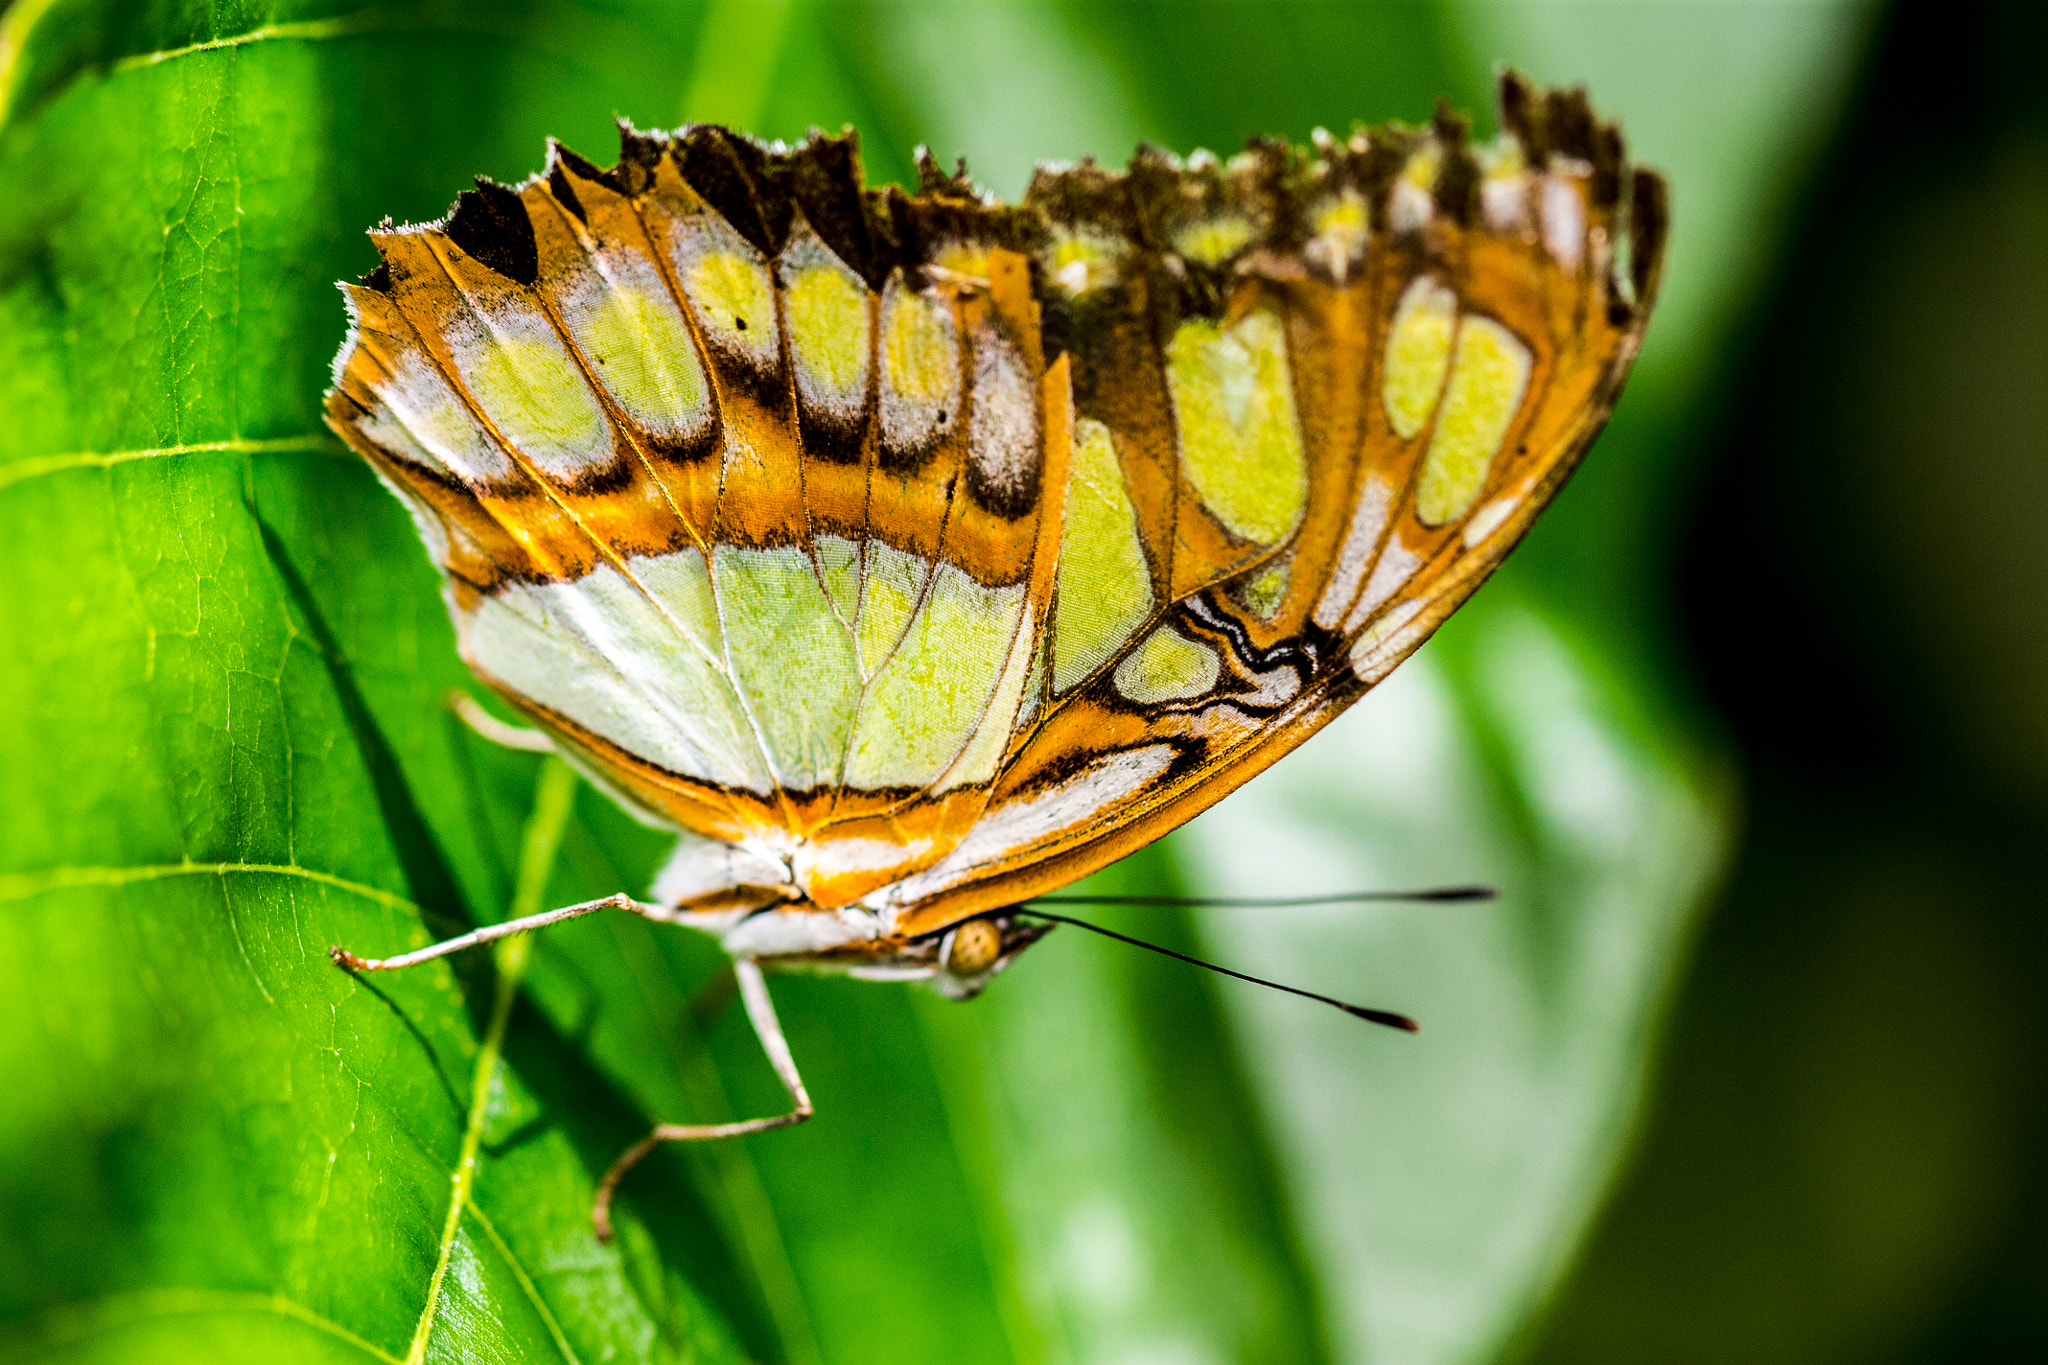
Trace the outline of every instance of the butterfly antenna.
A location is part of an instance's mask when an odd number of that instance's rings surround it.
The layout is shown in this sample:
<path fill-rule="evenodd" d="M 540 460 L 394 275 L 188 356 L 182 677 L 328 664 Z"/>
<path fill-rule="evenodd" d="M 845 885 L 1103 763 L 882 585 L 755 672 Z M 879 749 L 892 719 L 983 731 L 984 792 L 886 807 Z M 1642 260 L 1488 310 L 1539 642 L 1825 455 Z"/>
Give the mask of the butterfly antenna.
<path fill-rule="evenodd" d="M 1419 1026 L 1413 1019 L 1401 1014 L 1348 1003 L 1325 995 L 1254 976 L 1212 963 L 1069 916 L 1037 910 L 1031 906 L 1021 906 L 1011 913 L 1049 922 L 1069 925 L 1235 979 L 1330 1005 L 1357 1018 L 1410 1033 L 1419 1033 Z M 1146 903 L 1136 899 L 1125 903 Z"/>
<path fill-rule="evenodd" d="M 1499 898 L 1499 888 L 1483 885 L 1462 885 L 1404 891 L 1364 891 L 1292 898 L 1245 898 L 1150 895 L 1059 895 L 1033 898 L 1032 905 L 1164 906 L 1191 908 L 1276 908 L 1397 901 L 1402 903 L 1486 901 Z"/>

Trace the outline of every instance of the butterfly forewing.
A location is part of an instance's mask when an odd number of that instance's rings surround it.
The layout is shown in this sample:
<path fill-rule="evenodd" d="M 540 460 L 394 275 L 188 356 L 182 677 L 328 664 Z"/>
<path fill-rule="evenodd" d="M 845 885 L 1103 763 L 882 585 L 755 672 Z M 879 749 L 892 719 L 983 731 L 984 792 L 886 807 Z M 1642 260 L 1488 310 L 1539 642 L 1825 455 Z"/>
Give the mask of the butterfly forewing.
<path fill-rule="evenodd" d="M 1263 140 L 1229 163 L 1143 151 L 1125 173 L 1085 165 L 1040 171 L 1021 207 L 1003 208 L 925 161 L 918 195 L 864 190 L 851 136 L 773 150 L 715 127 L 625 138 L 621 163 L 607 172 L 557 147 L 546 173 L 515 190 L 483 184 L 440 224 L 373 233 L 385 264 L 348 294 L 356 324 L 328 400 L 329 419 L 407 502 L 442 569 L 466 660 L 632 809 L 749 853 L 709 859 L 708 892 L 742 882 L 825 908 L 865 899 L 915 933 L 1070 881 L 1188 818 L 1298 743 L 1405 657 L 1500 561 L 1593 438 L 1633 357 L 1657 281 L 1662 183 L 1622 165 L 1619 140 L 1573 93 L 1540 97 L 1508 77 L 1501 139 L 1475 154 L 1456 121 L 1359 133 L 1303 153 Z"/>

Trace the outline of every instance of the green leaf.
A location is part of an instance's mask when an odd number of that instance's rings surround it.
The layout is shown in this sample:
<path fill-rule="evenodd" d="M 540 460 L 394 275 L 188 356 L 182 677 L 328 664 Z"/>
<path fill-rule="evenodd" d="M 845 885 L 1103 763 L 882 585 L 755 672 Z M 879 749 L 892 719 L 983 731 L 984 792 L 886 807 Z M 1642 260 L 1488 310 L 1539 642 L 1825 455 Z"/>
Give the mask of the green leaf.
<path fill-rule="evenodd" d="M 708 1307 L 691 1256 L 726 1264 L 691 1192 L 677 1191 L 671 1225 L 601 1248 L 586 1221 L 592 1180 L 642 1121 L 482 960 L 358 985 L 325 960 L 329 943 L 412 944 L 510 908 L 533 766 L 468 752 L 435 698 L 462 680 L 430 575 L 391 500 L 319 430 L 317 400 L 341 327 L 331 280 L 367 265 L 364 223 L 437 211 L 467 171 L 515 171 L 553 127 L 596 142 L 609 109 L 575 78 L 620 36 L 616 21 L 418 7 L 334 15 L 60 6 L 9 14 L 15 53 L 0 160 L 11 190 L 0 239 L 9 420 L 0 483 L 20 567 L 0 660 L 8 821 L 0 913 L 7 958 L 1 1069 L 13 1089 L 0 1126 L 0 1313 L 23 1352 L 63 1359 L 152 1353 L 189 1358 L 737 1358 L 732 1317 Z M 613 98 L 661 84 L 654 62 L 614 75 Z"/>
<path fill-rule="evenodd" d="M 900 178 L 923 137 L 1013 194 L 1035 158 L 1122 153 L 1141 135 L 1181 145 L 1424 111 L 1439 88 L 1480 95 L 1462 9 L 1291 4 L 1079 10 L 1020 2 L 938 8 L 770 3 L 120 5 L 109 0 L 16 0 L 0 36 L 0 502 L 15 576 L 0 634 L 0 1076 L 0 1359 L 611 1359 L 881 1361 L 1490 1359 L 1519 1328 L 1565 1264 L 1626 1136 L 1657 1013 L 1724 834 L 1726 796 L 1641 652 L 1648 517 L 1609 544 L 1615 498 L 1567 498 L 1532 544 L 1572 545 L 1568 569 L 1513 574 L 1352 717 L 1173 841 L 1106 872 L 1099 888 L 1263 891 L 1495 879 L 1510 893 L 1498 906 L 1105 918 L 1243 967 L 1422 1015 L 1413 1041 L 1063 930 L 970 1008 L 863 982 L 779 979 L 774 989 L 821 1118 L 796 1131 L 660 1154 L 627 1182 L 619 1243 L 600 1246 L 587 1224 L 594 1181 L 648 1120 L 774 1113 L 785 1103 L 736 1011 L 719 1009 L 717 949 L 627 917 L 591 917 L 514 949 L 357 981 L 327 962 L 328 944 L 386 953 L 536 905 L 644 888 L 662 844 L 557 770 L 470 738 L 442 702 L 465 685 L 433 577 L 401 508 L 318 427 L 317 404 L 344 321 L 331 281 L 369 268 L 368 224 L 436 216 L 470 175 L 525 176 L 549 135 L 603 157 L 615 112 L 649 126 L 712 113 L 775 135 L 858 122 L 873 173 Z M 1674 262 L 1673 297 L 1699 299 L 1652 329 L 1662 355 L 1589 467 L 1627 463 L 1626 489 L 1671 489 L 1683 472 L 1688 367 L 1716 343 L 1718 306 L 1755 266 L 1697 251 Z M 1641 149 L 1689 185 L 1754 205 L 1803 143 L 1782 114 L 1829 50 L 1818 28 L 1780 33 L 1734 132 Z M 1688 92 L 1595 90 L 1653 127 L 1693 129 Z"/>

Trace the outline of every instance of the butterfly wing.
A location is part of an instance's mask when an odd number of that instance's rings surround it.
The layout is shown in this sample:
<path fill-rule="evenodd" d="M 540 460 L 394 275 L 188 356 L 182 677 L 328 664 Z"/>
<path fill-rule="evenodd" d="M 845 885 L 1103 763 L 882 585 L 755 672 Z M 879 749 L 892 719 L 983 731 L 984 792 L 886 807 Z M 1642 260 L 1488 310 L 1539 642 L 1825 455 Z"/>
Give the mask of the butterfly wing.
<path fill-rule="evenodd" d="M 1032 288 L 1031 213 L 990 204 L 932 169 L 919 196 L 864 191 L 850 135 L 775 154 L 715 127 L 668 136 L 624 131 L 621 163 L 607 172 L 555 147 L 546 173 L 515 189 L 481 182 L 442 223 L 373 232 L 384 265 L 348 293 L 355 326 L 338 362 L 327 418 L 409 504 L 446 579 L 463 655 L 477 673 L 554 736 L 589 775 L 641 814 L 762 855 L 749 865 L 819 905 L 839 905 L 943 857 L 980 816 L 1014 728 L 1051 601 L 1071 419 L 1067 363 L 1043 355 Z"/>
<path fill-rule="evenodd" d="M 1627 168 L 1618 132 L 1594 119 L 1580 92 L 1537 94 L 1512 75 L 1502 81 L 1502 137 L 1476 152 L 1449 116 L 1421 130 L 1384 129 L 1321 145 L 1312 159 L 1260 142 L 1226 166 L 1145 154 L 1121 176 L 1085 167 L 1042 172 L 1028 197 L 1050 226 L 1041 268 L 1064 296 L 1049 326 L 1073 357 L 1076 420 L 1046 688 L 1019 731 L 983 818 L 948 857 L 892 890 L 912 935 L 1053 889 L 1108 863 L 1189 819 L 1295 747 L 1403 661 L 1491 573 L 1562 484 L 1603 424 L 1640 344 L 1661 270 L 1667 199 L 1659 177 Z"/>
<path fill-rule="evenodd" d="M 373 232 L 384 265 L 347 291 L 354 324 L 326 404 L 328 419 L 409 505 L 440 567 L 465 659 L 631 810 L 709 839 L 670 891 L 678 897 L 755 885 L 825 907 L 881 897 L 927 927 L 1070 881 L 1187 819 L 1295 745 L 1404 658 L 1506 553 L 1591 441 L 1634 355 L 1658 277 L 1662 183 L 1623 164 L 1619 138 L 1573 93 L 1540 97 L 1508 77 L 1501 140 L 1474 153 L 1457 121 L 1366 132 L 1301 153 L 1261 141 L 1227 165 L 1142 152 L 1128 172 L 1042 171 L 1022 206 L 1005 209 L 924 161 L 917 195 L 864 190 L 851 135 L 782 151 L 708 126 L 655 136 L 624 129 L 620 164 L 603 171 L 556 147 L 546 173 L 515 189 L 480 183 L 442 223 Z"/>

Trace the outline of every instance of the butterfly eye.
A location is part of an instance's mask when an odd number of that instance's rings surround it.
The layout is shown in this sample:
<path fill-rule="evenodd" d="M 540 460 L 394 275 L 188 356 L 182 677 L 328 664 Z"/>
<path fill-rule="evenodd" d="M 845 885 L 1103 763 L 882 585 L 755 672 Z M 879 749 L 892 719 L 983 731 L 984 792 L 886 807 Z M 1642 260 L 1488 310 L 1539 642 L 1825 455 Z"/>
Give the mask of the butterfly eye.
<path fill-rule="evenodd" d="M 976 976 L 990 969 L 1001 955 L 1003 939 L 1000 929 L 988 919 L 974 919 L 961 924 L 953 933 L 945 960 L 946 971 L 959 976 Z"/>

